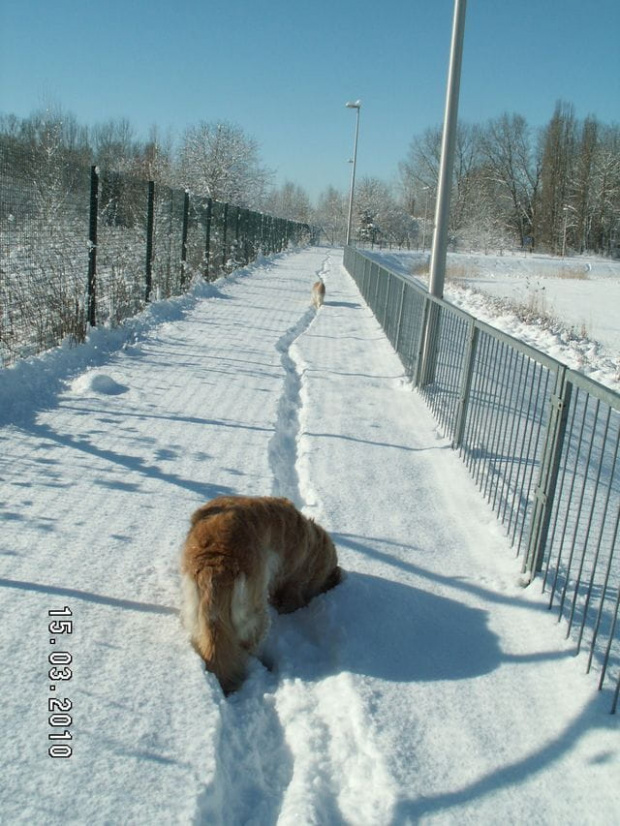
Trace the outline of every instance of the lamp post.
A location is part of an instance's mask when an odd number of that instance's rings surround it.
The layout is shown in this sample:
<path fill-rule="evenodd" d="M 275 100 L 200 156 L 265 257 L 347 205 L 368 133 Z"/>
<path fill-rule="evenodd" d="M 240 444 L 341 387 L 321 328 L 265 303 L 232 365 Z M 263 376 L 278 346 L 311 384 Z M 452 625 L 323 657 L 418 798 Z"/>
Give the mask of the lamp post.
<path fill-rule="evenodd" d="M 447 248 L 449 213 L 453 166 L 456 142 L 459 94 L 466 8 L 466 0 L 455 0 L 445 113 L 437 194 L 434 234 L 431 257 L 429 291 L 434 296 L 442 299 L 443 295 Z"/>
<path fill-rule="evenodd" d="M 354 191 L 356 170 L 357 152 L 359 129 L 359 123 L 361 104 L 361 100 L 353 102 L 346 102 L 346 108 L 356 109 L 356 122 L 353 160 L 350 191 L 349 207 L 346 242 L 347 246 L 350 244 L 352 223 L 353 205 Z"/>
<path fill-rule="evenodd" d="M 437 198 L 429 274 L 429 294 L 439 299 L 443 298 L 447 251 L 449 214 L 453 167 L 456 139 L 460 82 L 466 8 L 466 0 L 454 0 L 454 11 L 444 125 L 442 137 L 441 158 L 437 188 Z M 425 331 L 421 378 L 420 385 L 431 384 L 435 379 L 437 352 L 437 343 L 441 315 L 439 305 L 431 301 Z"/>

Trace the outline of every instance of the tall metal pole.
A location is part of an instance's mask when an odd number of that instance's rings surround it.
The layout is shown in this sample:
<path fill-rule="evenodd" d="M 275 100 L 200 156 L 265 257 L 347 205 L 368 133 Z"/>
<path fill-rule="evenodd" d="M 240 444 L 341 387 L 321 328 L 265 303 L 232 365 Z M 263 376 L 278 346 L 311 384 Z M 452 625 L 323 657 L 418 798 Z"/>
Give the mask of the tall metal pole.
<path fill-rule="evenodd" d="M 454 15 L 448 81 L 437 198 L 434 235 L 431 258 L 429 290 L 432 296 L 443 297 L 446 263 L 450 201 L 458 116 L 458 108 L 466 7 L 466 0 L 455 0 Z"/>
<path fill-rule="evenodd" d="M 349 203 L 349 207 L 346 242 L 347 246 L 350 244 L 352 223 L 353 205 L 356 168 L 358 142 L 361 101 L 359 100 L 355 102 L 348 102 L 345 107 L 356 109 L 356 123 L 353 160 Z"/>

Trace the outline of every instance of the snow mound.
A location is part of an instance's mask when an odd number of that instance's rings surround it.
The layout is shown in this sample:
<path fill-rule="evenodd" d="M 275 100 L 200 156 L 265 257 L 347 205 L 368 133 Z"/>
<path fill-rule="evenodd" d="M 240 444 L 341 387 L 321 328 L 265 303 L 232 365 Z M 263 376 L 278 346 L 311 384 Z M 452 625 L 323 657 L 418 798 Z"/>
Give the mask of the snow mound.
<path fill-rule="evenodd" d="M 110 396 L 120 395 L 128 392 L 130 388 L 127 386 L 118 382 L 108 375 L 100 373 L 88 373 L 78 377 L 71 385 L 72 392 L 79 394 L 84 394 L 93 393 Z"/>

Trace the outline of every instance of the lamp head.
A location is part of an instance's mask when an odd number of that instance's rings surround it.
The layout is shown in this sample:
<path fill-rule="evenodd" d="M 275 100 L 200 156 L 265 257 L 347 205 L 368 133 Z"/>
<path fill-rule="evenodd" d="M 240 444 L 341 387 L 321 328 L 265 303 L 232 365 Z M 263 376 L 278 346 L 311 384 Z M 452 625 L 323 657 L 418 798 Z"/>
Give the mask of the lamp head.
<path fill-rule="evenodd" d="M 354 102 L 348 102 L 344 105 L 348 108 L 358 109 L 358 111 L 361 107 L 361 100 L 358 100 Z"/>

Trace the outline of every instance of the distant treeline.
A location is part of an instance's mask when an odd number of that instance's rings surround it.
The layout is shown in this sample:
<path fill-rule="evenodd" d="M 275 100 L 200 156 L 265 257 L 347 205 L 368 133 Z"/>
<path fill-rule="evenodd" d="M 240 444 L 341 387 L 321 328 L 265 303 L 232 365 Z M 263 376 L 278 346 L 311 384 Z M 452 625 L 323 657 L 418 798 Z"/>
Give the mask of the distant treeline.
<path fill-rule="evenodd" d="M 600 124 L 594 117 L 578 120 L 570 103 L 558 102 L 549 123 L 541 129 L 531 129 L 522 116 L 505 114 L 483 126 L 459 124 L 451 216 L 452 233 L 478 246 L 482 243 L 498 246 L 515 244 L 557 254 L 585 251 L 618 255 L 620 251 L 620 126 Z M 407 159 L 400 166 L 401 181 L 411 211 L 420 214 L 433 207 L 440 157 L 441 129 L 430 129 L 412 142 Z"/>
<path fill-rule="evenodd" d="M 506 114 L 483 125 L 459 124 L 450 225 L 452 245 L 484 248 L 520 247 L 559 254 L 585 251 L 610 255 L 620 255 L 620 126 L 602 124 L 593 117 L 578 120 L 570 103 L 558 102 L 547 126 L 534 130 L 519 114 Z M 176 143 L 153 128 L 147 140 L 138 140 L 129 121 L 115 120 L 90 127 L 80 125 L 70 113 L 46 110 L 21 119 L 11 115 L 0 116 L 0 145 L 24 150 L 9 156 L 23 158 L 29 173 L 43 187 L 58 186 L 69 166 L 95 163 L 104 168 L 292 220 L 321 226 L 330 242 L 342 242 L 346 229 L 348 195 L 330 186 L 322 193 L 314 207 L 303 187 L 290 182 L 274 187 L 274 174 L 263 164 L 257 143 L 235 124 L 205 121 L 188 128 Z M 353 232 L 358 241 L 429 247 L 431 238 L 441 147 L 441 127 L 436 127 L 413 139 L 407 156 L 399 165 L 398 179 L 388 182 L 364 176 L 361 168 L 356 189 Z"/>

